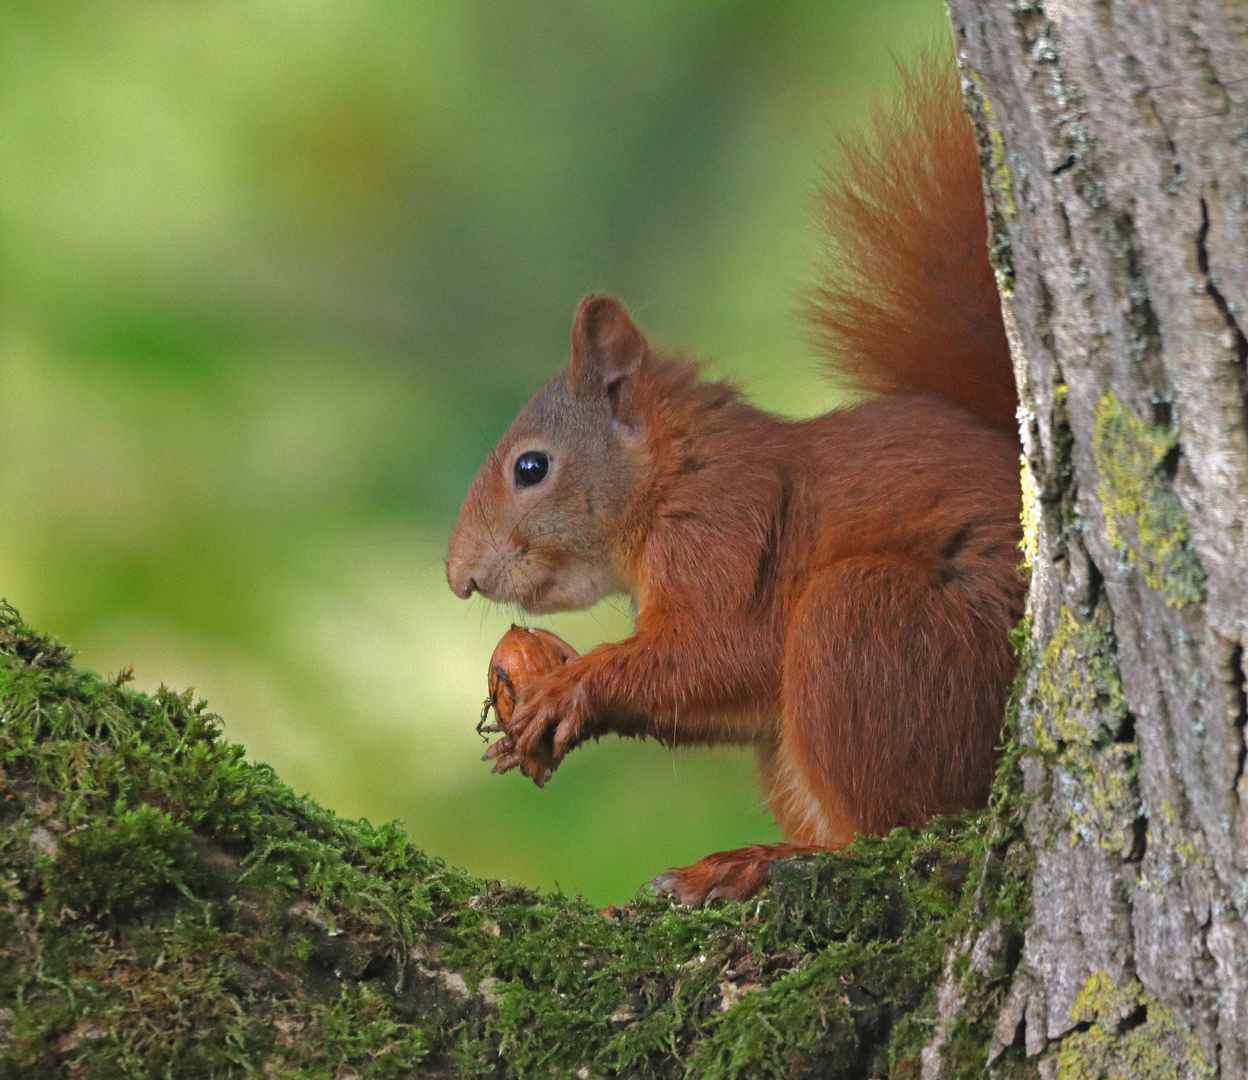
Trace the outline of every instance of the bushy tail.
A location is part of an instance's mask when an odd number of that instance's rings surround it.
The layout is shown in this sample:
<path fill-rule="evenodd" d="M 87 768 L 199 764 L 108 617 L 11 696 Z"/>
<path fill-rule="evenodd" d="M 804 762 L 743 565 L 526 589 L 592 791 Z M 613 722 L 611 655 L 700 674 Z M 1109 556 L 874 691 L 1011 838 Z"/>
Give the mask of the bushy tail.
<path fill-rule="evenodd" d="M 819 192 L 817 220 L 825 258 L 809 310 L 820 350 L 831 367 L 859 390 L 886 394 L 937 394 L 964 405 L 996 427 L 1015 432 L 1017 396 L 996 285 L 987 250 L 987 228 L 976 139 L 962 101 L 954 60 L 927 55 L 903 71 L 900 100 L 875 117 L 873 138 L 845 142 L 842 162 L 830 171 Z"/>

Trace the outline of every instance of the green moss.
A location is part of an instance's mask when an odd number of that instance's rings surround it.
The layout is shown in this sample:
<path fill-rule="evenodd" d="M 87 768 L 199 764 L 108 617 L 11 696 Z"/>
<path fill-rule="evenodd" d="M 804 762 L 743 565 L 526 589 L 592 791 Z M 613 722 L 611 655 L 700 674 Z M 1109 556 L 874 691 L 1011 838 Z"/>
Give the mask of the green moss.
<path fill-rule="evenodd" d="M 1113 546 L 1139 567 L 1147 585 L 1164 593 L 1168 605 L 1179 608 L 1203 598 L 1204 571 L 1190 545 L 1188 519 L 1166 473 L 1167 462 L 1177 447 L 1177 435 L 1170 424 L 1149 424 L 1135 418 L 1114 394 L 1106 394 L 1097 407 L 1092 447 L 1100 479 L 1099 496 L 1104 512 L 1108 536 Z"/>
<path fill-rule="evenodd" d="M 1025 916 L 1025 848 L 1011 843 L 1019 818 L 1005 779 L 991 809 L 857 842 L 838 854 L 774 864 L 774 886 L 761 901 L 685 911 L 647 895 L 607 918 L 577 897 L 543 894 L 450 869 L 412 846 L 400 826 L 345 820 L 303 799 L 221 737 L 219 723 L 202 702 L 167 690 L 150 696 L 75 669 L 67 650 L 24 625 L 12 608 L 0 609 L 0 1077 L 191 1077 L 392 1078 L 416 1075 L 704 1077 L 911 1076 L 931 997 L 951 941 L 981 925 L 983 912 L 1016 928 Z M 984 1007 L 1009 977 L 1007 962 L 979 975 Z M 986 1049 L 985 1021 L 960 1044 L 969 1060 Z"/>
<path fill-rule="evenodd" d="M 690 1076 L 716 1078 L 799 1074 L 832 1077 L 887 1076 L 916 1058 L 920 1038 L 928 1030 L 917 1017 L 943 969 L 950 927 L 964 911 L 981 878 L 994 815 L 989 810 L 957 819 L 937 819 L 924 830 L 898 829 L 886 837 L 862 838 L 840 853 L 774 865 L 770 901 L 761 909 L 757 939 L 766 956 L 805 956 L 768 987 L 746 996 L 710 1025 L 708 1036 L 690 1059 Z M 835 1032 L 831 1041 L 819 1033 Z"/>
<path fill-rule="evenodd" d="M 188 893 L 186 881 L 197 863 L 190 841 L 190 828 L 148 803 L 130 811 L 120 807 L 104 821 L 93 822 L 61 839 L 45 876 L 45 888 L 51 903 L 88 914 L 123 917 L 153 906 L 177 889 Z"/>
<path fill-rule="evenodd" d="M 1119 987 L 1103 972 L 1094 972 L 1073 1006 L 1070 1018 L 1087 1027 L 1066 1037 L 1059 1052 L 1058 1080 L 1198 1080 L 1215 1073 L 1202 1054 L 1196 1037 L 1179 1024 L 1174 1013 L 1149 1000 L 1140 984 L 1133 980 Z"/>
<path fill-rule="evenodd" d="M 857 986 L 856 969 L 867 960 L 870 950 L 852 943 L 822 951 L 811 963 L 778 979 L 765 993 L 749 993 L 730 1009 L 694 1053 L 688 1075 L 713 1080 L 730 1077 L 783 1076 L 797 1068 L 831 1078 L 871 1075 L 870 1029 L 878 1024 L 880 1008 L 863 1010 L 869 994 Z M 820 1057 L 821 1031 L 836 1030 L 838 1054 Z"/>

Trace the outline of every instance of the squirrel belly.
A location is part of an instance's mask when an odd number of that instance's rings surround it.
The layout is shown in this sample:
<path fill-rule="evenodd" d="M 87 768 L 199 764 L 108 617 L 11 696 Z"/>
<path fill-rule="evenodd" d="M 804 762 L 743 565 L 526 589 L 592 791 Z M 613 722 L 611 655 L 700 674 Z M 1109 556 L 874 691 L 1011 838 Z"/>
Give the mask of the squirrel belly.
<path fill-rule="evenodd" d="M 637 609 L 634 634 L 570 660 L 522 690 L 506 734 L 489 750 L 497 772 L 516 768 L 543 784 L 571 748 L 606 733 L 649 737 L 671 744 L 753 744 L 771 809 L 789 843 L 724 852 L 656 879 L 690 905 L 715 896 L 744 897 L 764 885 L 770 860 L 984 804 L 989 793 L 1015 661 L 1006 635 L 1021 616 L 1026 584 L 1019 570 L 1020 490 L 1013 376 L 991 267 L 976 147 L 951 64 L 926 60 L 903 76 L 903 102 L 876 120 L 876 143 L 847 150 L 847 167 L 823 191 L 825 238 L 839 260 L 823 274 L 810 313 L 831 365 L 875 398 L 807 421 L 787 421 L 750 406 L 730 383 L 703 379 L 698 365 L 653 350 L 619 300 L 592 294 L 578 308 L 572 328 L 572 359 L 525 406 L 473 481 L 452 537 L 446 570 L 451 589 L 544 612 L 588 606 L 611 592 L 631 594 Z"/>

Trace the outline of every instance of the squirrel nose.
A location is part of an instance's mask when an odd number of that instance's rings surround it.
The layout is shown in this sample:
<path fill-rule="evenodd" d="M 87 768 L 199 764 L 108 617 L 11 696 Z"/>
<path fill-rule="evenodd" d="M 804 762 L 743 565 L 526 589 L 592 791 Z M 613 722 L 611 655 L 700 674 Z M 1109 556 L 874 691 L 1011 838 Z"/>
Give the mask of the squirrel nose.
<path fill-rule="evenodd" d="M 468 599 L 475 591 L 479 591 L 479 587 L 472 572 L 456 559 L 451 557 L 447 564 L 447 580 L 452 591 L 461 598 Z"/>

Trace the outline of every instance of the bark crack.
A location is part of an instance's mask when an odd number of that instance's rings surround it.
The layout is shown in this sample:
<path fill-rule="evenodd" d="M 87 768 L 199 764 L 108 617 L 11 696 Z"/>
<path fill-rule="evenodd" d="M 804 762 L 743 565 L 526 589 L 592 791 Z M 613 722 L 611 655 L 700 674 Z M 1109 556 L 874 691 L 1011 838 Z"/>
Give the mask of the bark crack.
<path fill-rule="evenodd" d="M 1235 364 L 1239 378 L 1239 389 L 1246 413 L 1248 413 L 1248 341 L 1227 301 L 1214 283 L 1211 275 L 1207 244 L 1210 222 L 1206 200 L 1202 196 L 1200 200 L 1201 214 L 1201 225 L 1196 240 L 1196 252 L 1199 270 L 1205 279 L 1205 289 L 1231 333 L 1236 357 Z"/>
<path fill-rule="evenodd" d="M 1232 698 L 1235 709 L 1235 724 L 1239 737 L 1239 744 L 1236 769 L 1231 788 L 1232 793 L 1237 795 L 1240 782 L 1244 774 L 1246 760 L 1248 760 L 1248 685 L 1245 681 L 1244 660 L 1244 644 L 1237 644 L 1232 651 L 1230 659 L 1232 690 Z"/>

